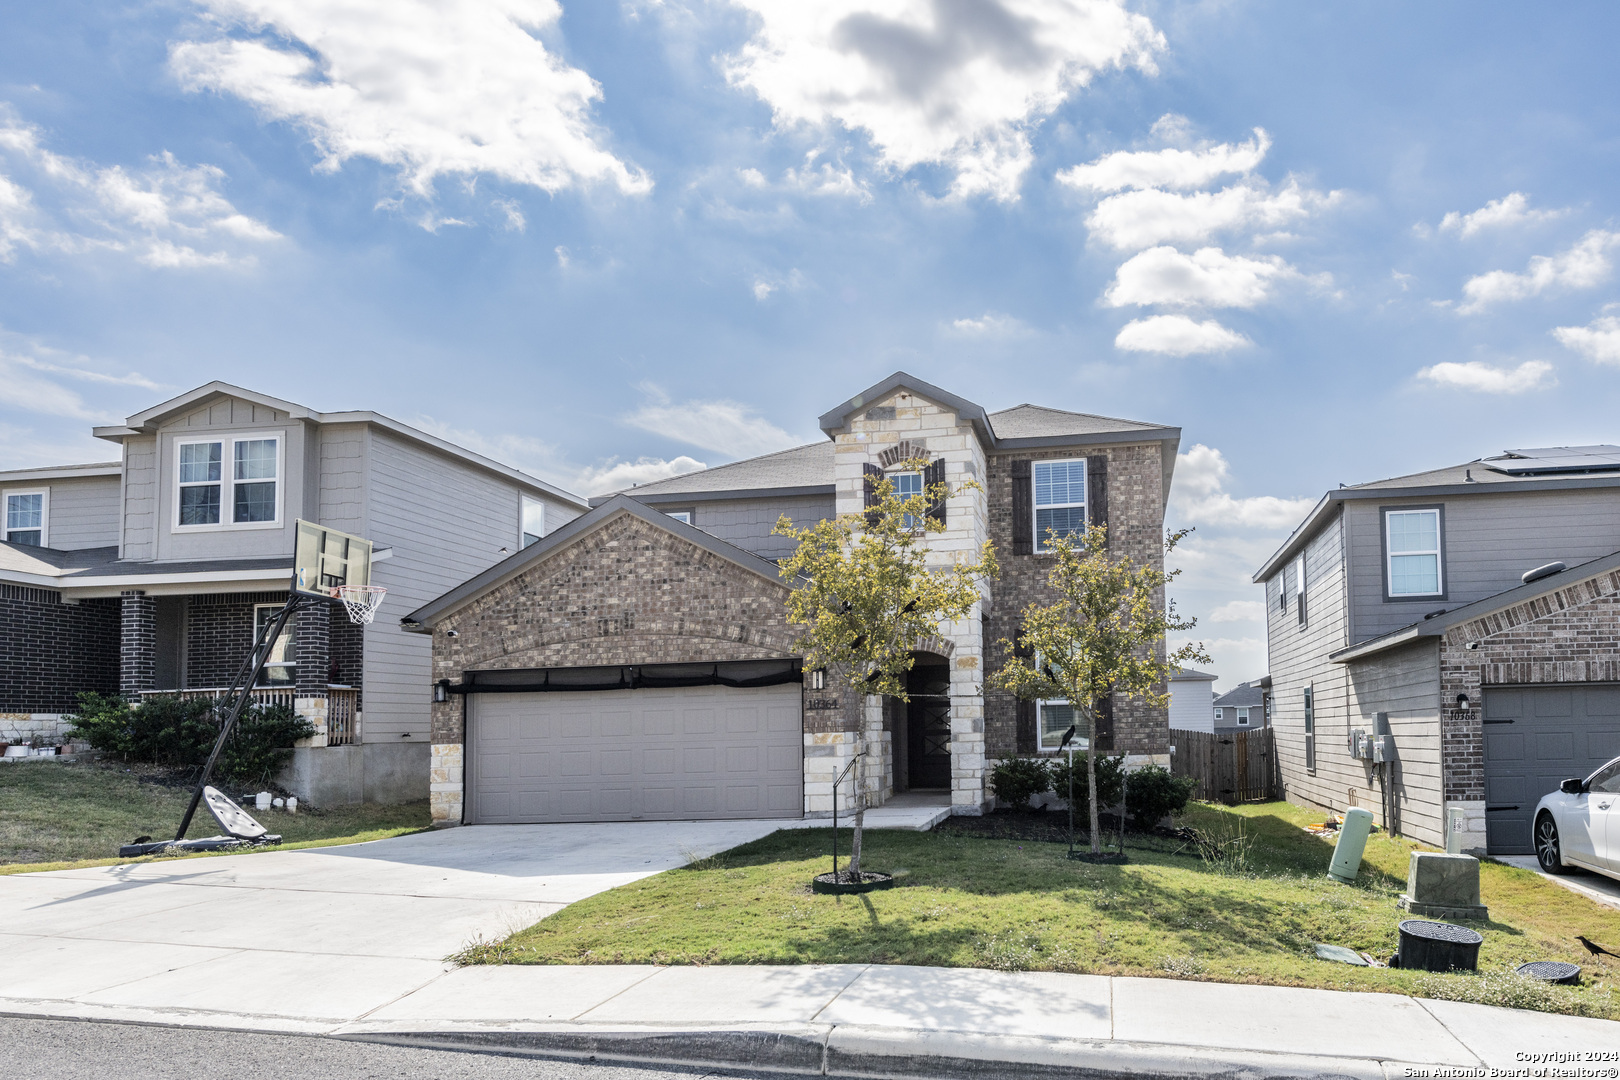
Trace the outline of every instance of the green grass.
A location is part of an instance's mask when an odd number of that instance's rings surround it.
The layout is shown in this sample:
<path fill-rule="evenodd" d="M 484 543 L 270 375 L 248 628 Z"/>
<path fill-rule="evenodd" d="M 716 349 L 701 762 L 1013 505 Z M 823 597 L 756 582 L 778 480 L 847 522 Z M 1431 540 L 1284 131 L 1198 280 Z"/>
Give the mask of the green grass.
<path fill-rule="evenodd" d="M 141 861 L 116 858 L 117 847 L 139 835 L 172 836 L 190 799 L 191 789 L 153 782 L 111 765 L 41 761 L 0 766 L 0 874 Z M 383 838 L 426 828 L 431 823 L 426 801 L 394 806 L 363 805 L 316 809 L 301 808 L 296 815 L 274 810 L 258 815 L 267 828 L 285 837 L 281 848 L 324 846 Z M 219 830 L 206 809 L 200 808 L 190 832 L 192 836 L 212 835 Z"/>
<path fill-rule="evenodd" d="M 1396 950 L 1399 895 L 1413 843 L 1375 834 L 1356 884 L 1343 886 L 1325 877 L 1332 846 L 1298 828 L 1322 813 L 1274 802 L 1233 809 L 1194 805 L 1183 822 L 1216 835 L 1252 837 L 1245 858 L 1212 866 L 1179 841 L 1135 837 L 1125 866 L 1094 866 L 1067 860 L 1063 844 L 932 833 L 867 831 L 864 868 L 896 873 L 897 887 L 859 897 L 819 896 L 808 890 L 809 878 L 830 868 L 828 830 L 784 831 L 711 858 L 582 900 L 502 942 L 474 946 L 457 959 L 472 963 L 753 964 L 882 963 L 1123 974 L 1405 993 L 1619 1018 L 1613 969 L 1592 963 L 1573 938 L 1579 932 L 1620 949 L 1620 911 L 1604 908 L 1521 869 L 1483 862 L 1482 891 L 1490 909 L 1478 976 L 1437 975 L 1335 964 L 1314 958 L 1314 942 L 1338 943 L 1385 959 Z M 1557 989 L 1499 973 L 1529 959 L 1569 959 L 1585 966 L 1586 986 Z"/>

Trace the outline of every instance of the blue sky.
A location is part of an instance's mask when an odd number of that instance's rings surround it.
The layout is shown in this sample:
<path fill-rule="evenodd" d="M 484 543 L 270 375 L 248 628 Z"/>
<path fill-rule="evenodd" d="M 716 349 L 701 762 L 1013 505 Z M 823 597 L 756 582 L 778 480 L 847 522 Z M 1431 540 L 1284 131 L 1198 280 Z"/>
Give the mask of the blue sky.
<path fill-rule="evenodd" d="M 586 492 L 811 440 L 818 413 L 898 367 L 997 409 L 1024 401 L 1179 425 L 1185 433 L 1171 520 L 1196 527 L 1177 596 L 1213 646 L 1223 687 L 1264 670 L 1263 627 L 1249 574 L 1323 490 L 1523 446 L 1620 441 L 1613 421 L 1620 370 L 1620 232 L 1613 179 L 1620 171 L 1614 5 L 1111 3 L 1094 0 L 600 0 L 594 4 L 514 0 L 179 0 L 8 6 L 0 16 L 0 413 L 0 469 L 105 457 L 87 429 L 217 377 L 325 409 L 371 408 L 419 425 Z"/>

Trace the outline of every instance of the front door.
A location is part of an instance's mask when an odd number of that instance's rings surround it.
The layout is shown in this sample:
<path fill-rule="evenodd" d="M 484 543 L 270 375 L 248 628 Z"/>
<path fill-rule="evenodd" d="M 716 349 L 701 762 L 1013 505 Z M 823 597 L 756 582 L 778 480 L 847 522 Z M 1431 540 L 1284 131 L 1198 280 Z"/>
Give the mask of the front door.
<path fill-rule="evenodd" d="M 907 782 L 910 789 L 950 789 L 951 783 L 949 670 L 946 666 L 918 663 L 908 675 L 908 697 L 906 724 Z"/>

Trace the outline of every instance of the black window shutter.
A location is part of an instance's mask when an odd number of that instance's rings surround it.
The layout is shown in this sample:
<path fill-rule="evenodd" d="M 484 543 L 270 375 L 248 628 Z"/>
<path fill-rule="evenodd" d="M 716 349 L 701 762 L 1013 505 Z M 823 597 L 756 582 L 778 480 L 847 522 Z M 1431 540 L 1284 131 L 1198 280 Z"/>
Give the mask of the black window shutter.
<path fill-rule="evenodd" d="M 1087 458 L 1087 513 L 1089 525 L 1107 527 L 1109 521 L 1108 514 L 1107 481 L 1108 458 L 1103 455 L 1094 455 Z"/>
<path fill-rule="evenodd" d="M 1095 706 L 1097 733 L 1097 750 L 1103 752 L 1112 752 L 1115 748 L 1115 737 L 1114 714 L 1112 697 L 1106 695 L 1099 699 Z"/>
<path fill-rule="evenodd" d="M 945 482 L 945 459 L 937 459 L 927 466 L 923 476 L 925 489 Z M 928 517 L 943 526 L 946 521 L 946 501 L 943 497 L 931 503 L 928 512 Z"/>
<path fill-rule="evenodd" d="M 1012 496 L 1012 553 L 1016 555 L 1033 555 L 1033 501 L 1031 461 L 1027 459 L 1016 459 L 1011 462 Z"/>
<path fill-rule="evenodd" d="M 879 502 L 877 491 L 877 483 L 883 479 L 883 470 L 878 466 L 872 463 L 864 463 L 863 471 L 864 506 L 868 508 L 867 521 L 869 525 L 875 523 L 875 514 L 869 509 Z"/>
<path fill-rule="evenodd" d="M 1016 753 L 1025 755 L 1034 754 L 1038 751 L 1036 732 L 1036 704 L 1033 700 L 1017 699 L 1015 715 L 1015 735 Z"/>

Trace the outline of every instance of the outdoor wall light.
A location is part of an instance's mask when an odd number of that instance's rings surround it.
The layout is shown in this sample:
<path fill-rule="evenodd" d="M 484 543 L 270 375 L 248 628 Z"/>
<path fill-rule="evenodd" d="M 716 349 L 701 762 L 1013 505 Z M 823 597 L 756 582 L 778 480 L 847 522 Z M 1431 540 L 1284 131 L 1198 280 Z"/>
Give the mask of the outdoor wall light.
<path fill-rule="evenodd" d="M 434 685 L 433 701 L 436 703 L 442 703 L 448 701 L 449 693 L 449 684 L 448 680 L 439 680 Z"/>
<path fill-rule="evenodd" d="M 818 668 L 813 670 L 810 674 L 810 688 L 815 691 L 823 691 L 826 687 L 826 673 L 825 669 Z"/>
<path fill-rule="evenodd" d="M 1465 693 L 1459 693 L 1456 699 L 1457 705 L 1459 709 L 1467 709 L 1470 705 L 1470 697 Z"/>

